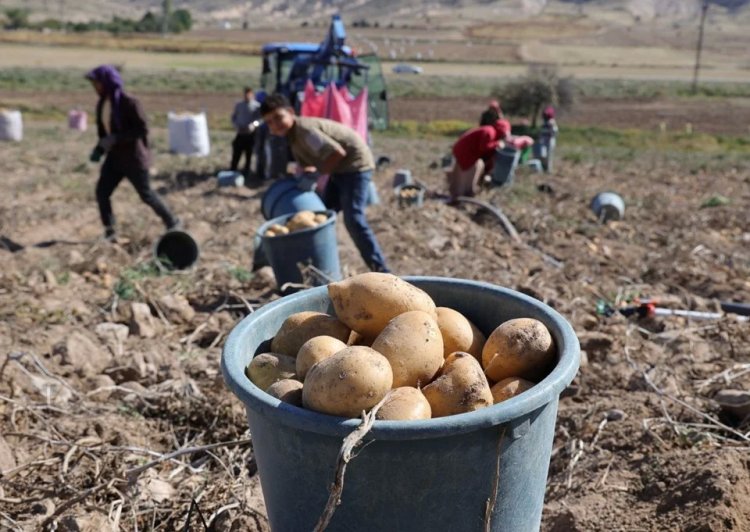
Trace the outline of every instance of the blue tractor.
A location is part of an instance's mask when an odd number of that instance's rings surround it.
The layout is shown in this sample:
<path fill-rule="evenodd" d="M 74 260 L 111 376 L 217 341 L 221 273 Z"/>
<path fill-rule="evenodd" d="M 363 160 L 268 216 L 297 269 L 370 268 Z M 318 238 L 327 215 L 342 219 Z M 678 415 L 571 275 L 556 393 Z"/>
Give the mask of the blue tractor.
<path fill-rule="evenodd" d="M 370 128 L 379 130 L 388 128 L 388 115 L 387 92 L 380 62 L 375 54 L 356 55 L 350 47 L 345 44 L 346 34 L 344 25 L 339 15 L 333 15 L 327 35 L 321 43 L 269 43 L 262 48 L 263 67 L 260 86 L 269 93 L 280 92 L 287 96 L 299 111 L 300 98 L 309 79 L 320 91 L 333 82 L 339 87 L 346 86 L 352 94 L 356 94 L 364 87 L 368 87 L 368 115 Z"/>

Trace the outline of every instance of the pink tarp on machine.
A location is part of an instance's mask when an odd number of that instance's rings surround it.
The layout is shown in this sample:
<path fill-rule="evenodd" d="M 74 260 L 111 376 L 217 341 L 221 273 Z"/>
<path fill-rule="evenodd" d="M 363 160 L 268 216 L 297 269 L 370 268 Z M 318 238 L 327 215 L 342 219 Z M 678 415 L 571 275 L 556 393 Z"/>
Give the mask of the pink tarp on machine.
<path fill-rule="evenodd" d="M 368 139 L 368 96 L 367 87 L 363 88 L 357 96 L 353 98 L 346 87 L 338 88 L 333 83 L 329 84 L 322 93 L 318 93 L 309 79 L 305 87 L 303 104 L 299 113 L 303 116 L 327 118 L 349 126 L 357 132 L 366 143 Z M 318 179 L 318 190 L 322 191 L 327 184 L 328 176 L 324 175 Z"/>

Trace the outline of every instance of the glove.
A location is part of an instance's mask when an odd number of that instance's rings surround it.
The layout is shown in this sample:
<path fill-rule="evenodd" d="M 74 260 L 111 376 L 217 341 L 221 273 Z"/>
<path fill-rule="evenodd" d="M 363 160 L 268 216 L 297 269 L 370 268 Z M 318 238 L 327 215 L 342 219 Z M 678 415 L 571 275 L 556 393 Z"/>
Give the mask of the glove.
<path fill-rule="evenodd" d="M 116 141 L 116 135 L 110 134 L 100 139 L 98 145 L 102 149 L 106 152 L 110 150 L 114 145 Z"/>
<path fill-rule="evenodd" d="M 318 172 L 304 172 L 297 180 L 297 188 L 301 190 L 308 191 L 314 191 L 317 186 L 319 174 Z"/>

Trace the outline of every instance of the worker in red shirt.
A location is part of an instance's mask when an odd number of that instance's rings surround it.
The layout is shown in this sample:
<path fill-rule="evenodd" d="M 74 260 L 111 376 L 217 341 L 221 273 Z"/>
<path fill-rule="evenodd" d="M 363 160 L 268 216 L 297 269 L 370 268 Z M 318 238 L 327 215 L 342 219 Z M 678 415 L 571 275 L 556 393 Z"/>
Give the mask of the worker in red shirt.
<path fill-rule="evenodd" d="M 481 126 L 473 128 L 464 133 L 454 145 L 452 151 L 455 161 L 453 168 L 446 173 L 451 202 L 460 196 L 474 196 L 484 175 L 491 172 L 494 161 L 495 149 L 504 147 L 503 140 L 510 134 L 510 123 L 504 119 L 499 119 L 491 125 Z"/>

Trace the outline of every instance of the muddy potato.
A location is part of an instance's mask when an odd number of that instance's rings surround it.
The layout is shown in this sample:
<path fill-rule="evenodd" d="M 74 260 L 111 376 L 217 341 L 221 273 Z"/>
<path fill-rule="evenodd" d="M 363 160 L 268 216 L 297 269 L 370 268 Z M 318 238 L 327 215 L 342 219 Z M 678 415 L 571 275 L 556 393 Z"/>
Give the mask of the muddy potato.
<path fill-rule="evenodd" d="M 360 346 L 351 346 L 313 365 L 307 373 L 303 391 L 303 404 L 305 408 L 332 415 L 347 417 L 359 417 L 362 411 L 369 410 L 385 397 L 392 385 L 393 377 L 390 365 L 385 357 L 368 347 Z"/>
<path fill-rule="evenodd" d="M 492 381 L 498 381 L 510 377 L 521 377 L 528 380 L 537 381 L 544 377 L 555 358 L 556 351 L 554 342 L 550 333 L 544 324 L 537 320 L 529 318 L 519 318 L 504 322 L 493 331 L 485 343 L 482 353 L 482 363 L 488 378 Z"/>
<path fill-rule="evenodd" d="M 404 420 L 431 419 L 431 408 L 429 403 L 420 390 L 410 387 L 401 387 L 391 390 L 383 404 L 376 414 L 376 418 L 380 420 Z"/>
<path fill-rule="evenodd" d="M 492 386 L 491 391 L 493 398 L 495 404 L 499 403 L 522 393 L 534 386 L 533 382 L 520 378 L 510 377 L 501 380 Z"/>
<path fill-rule="evenodd" d="M 296 358 L 296 373 L 298 378 L 303 381 L 309 369 L 316 363 L 348 347 L 344 342 L 336 338 L 329 336 L 316 336 L 305 342 L 301 347 Z"/>
<path fill-rule="evenodd" d="M 300 381 L 293 379 L 283 379 L 271 384 L 265 391 L 270 395 L 284 402 L 297 406 L 302 406 L 302 393 L 303 385 Z"/>
<path fill-rule="evenodd" d="M 367 337 L 375 338 L 385 327 L 391 319 L 405 312 L 416 310 L 423 311 L 436 318 L 435 305 L 428 294 L 394 275 L 385 273 L 370 272 L 351 277 L 342 281 L 328 284 L 328 291 L 338 318 L 352 329 Z"/>
<path fill-rule="evenodd" d="M 422 392 L 430 404 L 433 418 L 454 415 L 473 411 L 492 405 L 493 399 L 489 384 L 480 364 L 472 355 L 462 352 L 452 353 L 445 361 L 445 365 L 438 378 L 430 384 L 423 388 Z"/>
<path fill-rule="evenodd" d="M 350 329 L 336 318 L 320 312 L 306 311 L 290 315 L 284 322 L 271 343 L 271 350 L 276 353 L 284 354 L 295 358 L 302 345 L 308 340 L 316 336 L 329 336 L 345 342 L 349 339 Z"/>
<path fill-rule="evenodd" d="M 393 373 L 393 387 L 411 386 L 412 387 L 423 386 L 432 381 L 444 362 L 443 349 L 443 341 L 436 321 L 431 315 L 421 311 L 410 311 L 401 314 L 392 319 L 374 341 L 372 345 L 373 349 L 387 358 L 390 363 Z"/>
<path fill-rule="evenodd" d="M 366 337 L 360 334 L 353 330 L 352 330 L 351 334 L 347 343 L 348 346 L 357 345 L 370 347 L 375 339 Z"/>
<path fill-rule="evenodd" d="M 437 307 L 437 323 L 443 338 L 444 346 L 444 356 L 446 357 L 453 353 L 458 351 L 467 352 L 481 362 L 482 348 L 486 339 L 484 335 L 475 325 L 459 312 L 453 309 L 445 307 Z"/>
<path fill-rule="evenodd" d="M 293 378 L 295 374 L 295 358 L 277 353 L 263 353 L 254 357 L 246 369 L 246 376 L 257 386 L 264 391 L 272 384 L 280 380 Z"/>

